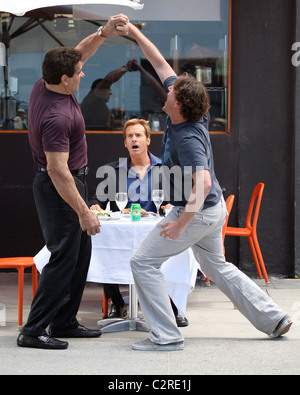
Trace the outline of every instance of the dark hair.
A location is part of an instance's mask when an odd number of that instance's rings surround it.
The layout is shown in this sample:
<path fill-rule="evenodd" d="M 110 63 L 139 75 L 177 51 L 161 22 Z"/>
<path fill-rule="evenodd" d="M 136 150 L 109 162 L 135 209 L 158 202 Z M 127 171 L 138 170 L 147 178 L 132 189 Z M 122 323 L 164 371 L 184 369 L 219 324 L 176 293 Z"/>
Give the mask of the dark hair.
<path fill-rule="evenodd" d="M 91 90 L 94 90 L 101 81 L 103 81 L 103 78 L 100 78 L 96 80 L 92 83 Z"/>
<path fill-rule="evenodd" d="M 184 76 L 179 76 L 176 81 L 174 85 L 174 89 L 175 97 L 177 101 L 181 106 L 180 112 L 183 117 L 186 121 L 193 122 L 199 121 L 203 116 L 207 114 L 210 108 L 210 102 L 209 95 L 205 87 L 202 83 L 197 81 L 193 76 L 186 74 L 182 75 Z"/>
<path fill-rule="evenodd" d="M 81 53 L 74 48 L 66 47 L 58 47 L 49 51 L 45 56 L 42 67 L 44 80 L 49 84 L 53 84 L 56 85 L 60 84 L 62 75 L 66 75 L 71 78 L 75 72 L 75 67 L 81 59 Z"/>

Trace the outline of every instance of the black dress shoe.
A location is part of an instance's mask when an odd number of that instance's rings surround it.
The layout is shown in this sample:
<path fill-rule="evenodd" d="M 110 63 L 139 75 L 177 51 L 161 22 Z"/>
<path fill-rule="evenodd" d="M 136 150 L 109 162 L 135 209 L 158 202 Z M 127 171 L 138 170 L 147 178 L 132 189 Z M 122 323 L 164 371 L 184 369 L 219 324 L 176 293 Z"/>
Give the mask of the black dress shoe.
<path fill-rule="evenodd" d="M 127 308 L 126 303 L 123 307 L 119 307 L 114 305 L 111 306 L 111 311 L 107 318 L 111 319 L 114 318 L 125 318 L 127 315 Z"/>
<path fill-rule="evenodd" d="M 68 343 L 58 340 L 47 335 L 37 336 L 37 337 L 19 334 L 17 341 L 17 344 L 22 347 L 27 347 L 43 349 L 65 349 L 68 347 Z"/>
<path fill-rule="evenodd" d="M 178 328 L 179 327 L 185 327 L 189 325 L 189 322 L 186 317 L 176 316 L 176 320 Z"/>
<path fill-rule="evenodd" d="M 54 330 L 54 331 L 50 329 L 49 332 L 51 337 L 52 336 L 62 338 L 96 338 L 101 336 L 102 334 L 101 330 L 94 330 L 88 329 L 81 325 L 80 324 L 77 328 L 66 331 L 58 331 Z"/>

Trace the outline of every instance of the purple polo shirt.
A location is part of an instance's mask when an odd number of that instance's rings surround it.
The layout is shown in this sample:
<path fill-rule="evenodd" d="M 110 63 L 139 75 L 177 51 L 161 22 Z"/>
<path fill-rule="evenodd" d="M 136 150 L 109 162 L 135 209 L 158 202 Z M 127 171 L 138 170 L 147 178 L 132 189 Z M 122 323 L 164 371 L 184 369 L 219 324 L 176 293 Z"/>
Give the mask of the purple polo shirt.
<path fill-rule="evenodd" d="M 69 156 L 68 165 L 70 170 L 76 170 L 87 166 L 87 147 L 85 131 L 85 124 L 80 107 L 74 95 L 66 95 L 53 92 L 46 88 L 44 80 L 40 79 L 34 86 L 30 96 L 28 122 L 28 136 L 34 162 L 36 166 L 46 168 L 47 164 L 46 160 L 45 151 L 54 152 L 69 152 Z"/>

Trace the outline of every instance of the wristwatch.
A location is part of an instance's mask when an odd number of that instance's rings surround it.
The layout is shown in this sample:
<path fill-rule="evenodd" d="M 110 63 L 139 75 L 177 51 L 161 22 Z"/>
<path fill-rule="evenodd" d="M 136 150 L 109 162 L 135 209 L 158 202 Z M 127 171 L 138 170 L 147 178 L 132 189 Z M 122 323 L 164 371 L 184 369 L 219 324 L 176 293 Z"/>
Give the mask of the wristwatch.
<path fill-rule="evenodd" d="M 102 32 L 102 31 L 104 27 L 105 26 L 100 26 L 98 29 L 98 35 L 104 37 L 102 38 L 106 38 L 109 37 Z"/>

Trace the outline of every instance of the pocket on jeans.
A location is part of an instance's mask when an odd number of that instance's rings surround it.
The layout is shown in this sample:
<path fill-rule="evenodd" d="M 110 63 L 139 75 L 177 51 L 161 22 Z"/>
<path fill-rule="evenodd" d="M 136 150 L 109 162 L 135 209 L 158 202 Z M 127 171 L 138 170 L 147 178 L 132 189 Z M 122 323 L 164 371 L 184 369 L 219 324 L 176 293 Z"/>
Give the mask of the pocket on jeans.
<path fill-rule="evenodd" d="M 190 237 L 190 238 L 194 238 L 196 239 L 202 236 L 210 230 L 213 226 L 217 224 L 218 220 L 217 220 L 213 217 L 210 215 L 206 215 L 202 213 L 200 214 L 196 215 L 188 226 L 185 231 L 186 235 Z"/>
<path fill-rule="evenodd" d="M 205 225 L 211 226 L 218 221 L 215 220 L 212 220 L 212 218 L 208 216 L 205 216 L 205 214 L 202 218 L 202 223 Z"/>

